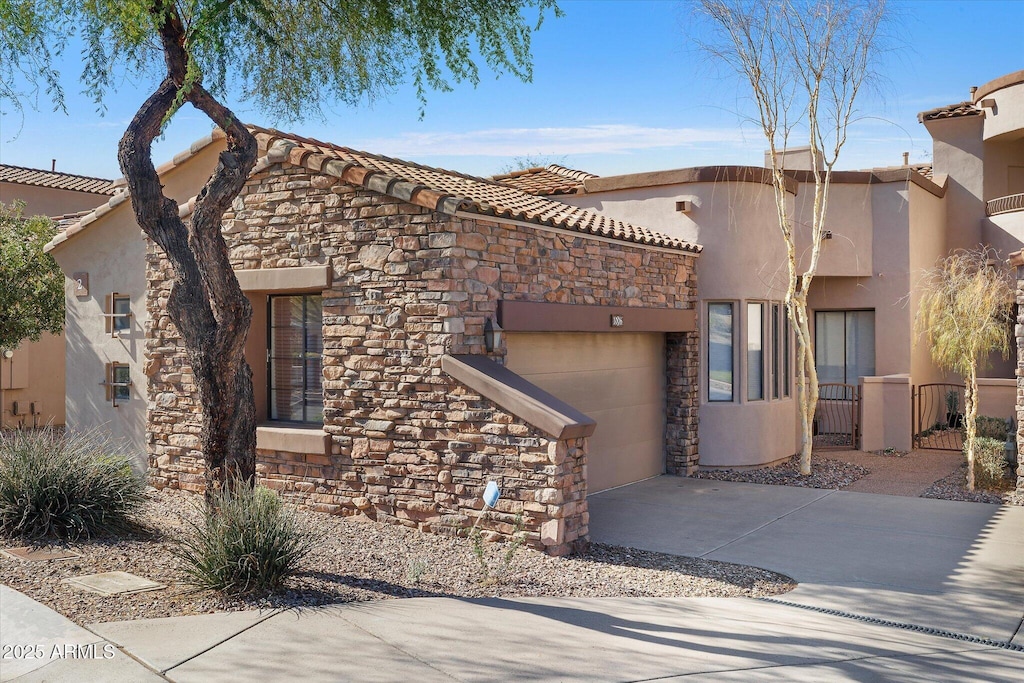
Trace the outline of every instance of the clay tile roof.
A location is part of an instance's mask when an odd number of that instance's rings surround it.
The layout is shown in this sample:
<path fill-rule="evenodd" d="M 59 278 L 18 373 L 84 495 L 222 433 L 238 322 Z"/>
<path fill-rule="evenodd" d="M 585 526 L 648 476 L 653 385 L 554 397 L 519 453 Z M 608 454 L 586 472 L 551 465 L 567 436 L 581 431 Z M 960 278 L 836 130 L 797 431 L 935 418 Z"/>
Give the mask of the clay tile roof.
<path fill-rule="evenodd" d="M 0 181 L 64 190 L 68 190 L 109 196 L 114 194 L 113 184 L 111 180 L 57 172 L 0 164 Z"/>
<path fill-rule="evenodd" d="M 925 111 L 918 114 L 918 120 L 922 122 L 935 120 L 984 115 L 984 111 L 968 101 L 958 103 Z"/>
<path fill-rule="evenodd" d="M 933 166 L 930 164 L 913 164 L 909 167 L 913 170 L 928 179 L 933 179 Z"/>
<path fill-rule="evenodd" d="M 55 224 L 58 230 L 64 230 L 78 222 L 84 217 L 92 212 L 92 210 L 85 210 L 81 211 L 49 217 Z"/>
<path fill-rule="evenodd" d="M 547 195 L 572 194 L 579 193 L 582 189 L 584 179 L 599 177 L 583 171 L 568 168 L 555 164 L 551 164 L 546 167 L 537 167 L 494 176 L 491 179 L 516 188 L 533 195 Z"/>
<path fill-rule="evenodd" d="M 507 219 L 618 240 L 699 254 L 701 247 L 662 233 L 529 193 L 501 182 L 364 152 L 282 132 L 253 126 L 252 130 L 265 157 L 262 168 L 284 161 L 343 179 L 347 183 L 361 186 L 436 211 L 452 215 L 462 212 Z"/>

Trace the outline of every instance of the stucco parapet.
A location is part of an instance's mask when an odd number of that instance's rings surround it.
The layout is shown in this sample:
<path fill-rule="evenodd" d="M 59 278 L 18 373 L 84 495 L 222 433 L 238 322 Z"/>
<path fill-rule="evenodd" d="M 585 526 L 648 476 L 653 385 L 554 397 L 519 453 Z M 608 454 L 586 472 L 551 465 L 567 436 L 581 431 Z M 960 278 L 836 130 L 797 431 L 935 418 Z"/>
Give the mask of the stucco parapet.
<path fill-rule="evenodd" d="M 773 186 L 772 170 L 763 167 L 745 166 L 706 166 L 612 176 L 588 178 L 583 181 L 583 188 L 585 194 L 678 184 L 737 182 L 756 183 Z M 786 191 L 796 195 L 797 189 L 796 183 L 786 180 Z"/>
<path fill-rule="evenodd" d="M 590 436 L 596 428 L 596 421 L 564 402 L 545 392 L 525 379 L 485 356 L 473 355 L 445 355 L 441 360 L 442 370 L 474 391 L 494 402 L 500 407 L 558 440 L 574 439 Z"/>
<path fill-rule="evenodd" d="M 1002 387 L 1016 387 L 1018 381 L 1014 378 L 978 378 L 977 382 L 979 386 Z"/>
<path fill-rule="evenodd" d="M 989 95 L 999 90 L 1015 85 L 1024 83 L 1024 70 L 1020 70 L 1000 77 L 986 83 L 978 88 L 974 94 L 973 102 L 977 103 Z"/>
<path fill-rule="evenodd" d="M 860 378 L 860 382 L 866 384 L 882 383 L 885 384 L 911 384 L 911 379 L 909 374 L 892 374 L 894 375 L 878 376 L 865 376 Z"/>

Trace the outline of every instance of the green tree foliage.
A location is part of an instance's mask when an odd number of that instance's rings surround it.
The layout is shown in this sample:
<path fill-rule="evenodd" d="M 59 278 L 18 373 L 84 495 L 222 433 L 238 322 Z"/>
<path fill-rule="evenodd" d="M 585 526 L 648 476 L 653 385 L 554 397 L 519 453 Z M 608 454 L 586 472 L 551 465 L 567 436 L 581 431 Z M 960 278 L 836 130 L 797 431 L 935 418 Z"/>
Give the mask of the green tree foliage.
<path fill-rule="evenodd" d="M 978 372 L 985 366 L 991 353 L 998 350 L 1006 357 L 1010 349 L 1014 284 L 1009 270 L 986 247 L 970 250 L 958 250 L 925 274 L 915 324 L 917 334 L 925 340 L 933 360 L 938 367 L 961 375 L 964 381 L 965 425 L 966 435 L 964 449 L 968 462 L 968 488 L 973 490 L 975 482 L 975 448 L 977 436 Z"/>
<path fill-rule="evenodd" d="M 528 81 L 531 77 L 530 38 L 548 9 L 559 13 L 554 0 L 79 0 L 0 0 L 0 81 L 0 98 L 20 109 L 23 93 L 44 84 L 56 105 L 63 103 L 63 90 L 53 63 L 76 35 L 84 42 L 82 83 L 97 102 L 125 76 L 156 85 L 128 125 L 117 154 L 138 224 L 166 256 L 175 275 L 166 310 L 180 334 L 195 377 L 203 422 L 200 443 L 207 466 L 207 497 L 213 505 L 216 489 L 254 480 L 256 423 L 252 375 L 243 353 L 253 311 L 235 278 L 221 230 L 221 220 L 256 164 L 257 146 L 254 137 L 223 101 L 230 91 L 278 119 L 295 120 L 321 114 L 324 106 L 337 102 L 354 105 L 388 92 L 411 78 L 419 97 L 421 114 L 428 89 L 448 90 L 453 82 L 479 82 L 481 65 Z M 198 197 L 188 223 L 179 218 L 177 203 L 165 196 L 152 159 L 152 145 L 174 113 L 187 103 L 199 110 L 226 133 L 226 148 Z M 525 9 L 537 10 L 537 20 L 526 20 Z"/>
<path fill-rule="evenodd" d="M 14 348 L 24 340 L 38 340 L 42 332 L 60 333 L 64 323 L 64 277 L 53 258 L 43 252 L 43 246 L 57 233 L 53 223 L 44 216 L 23 217 L 24 203 L 15 201 L 10 207 L 0 203 L 0 348 Z"/>

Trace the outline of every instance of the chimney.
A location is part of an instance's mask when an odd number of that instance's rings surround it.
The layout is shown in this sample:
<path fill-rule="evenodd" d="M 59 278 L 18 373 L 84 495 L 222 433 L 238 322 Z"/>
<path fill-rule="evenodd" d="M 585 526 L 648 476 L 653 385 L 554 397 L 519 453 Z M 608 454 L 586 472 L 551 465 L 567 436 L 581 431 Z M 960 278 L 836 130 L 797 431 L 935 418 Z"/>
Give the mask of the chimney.
<path fill-rule="evenodd" d="M 908 166 L 909 164 L 909 152 L 903 152 L 903 166 Z"/>
<path fill-rule="evenodd" d="M 970 89 L 970 100 L 973 104 L 978 87 L 973 85 Z"/>
<path fill-rule="evenodd" d="M 56 166 L 56 161 L 58 161 L 54 158 L 52 159 L 51 168 L 51 172 L 55 172 Z"/>

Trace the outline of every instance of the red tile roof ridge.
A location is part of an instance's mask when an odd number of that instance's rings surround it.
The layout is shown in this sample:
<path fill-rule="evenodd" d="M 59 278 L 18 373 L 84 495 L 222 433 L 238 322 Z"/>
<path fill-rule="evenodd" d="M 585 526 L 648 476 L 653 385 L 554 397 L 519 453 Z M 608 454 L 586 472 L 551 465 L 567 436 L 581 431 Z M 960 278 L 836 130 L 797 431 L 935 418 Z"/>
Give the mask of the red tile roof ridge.
<path fill-rule="evenodd" d="M 984 116 L 984 110 L 976 106 L 971 101 L 965 101 L 948 105 L 924 111 L 918 114 L 918 121 L 922 122 L 935 120 L 976 116 Z"/>

